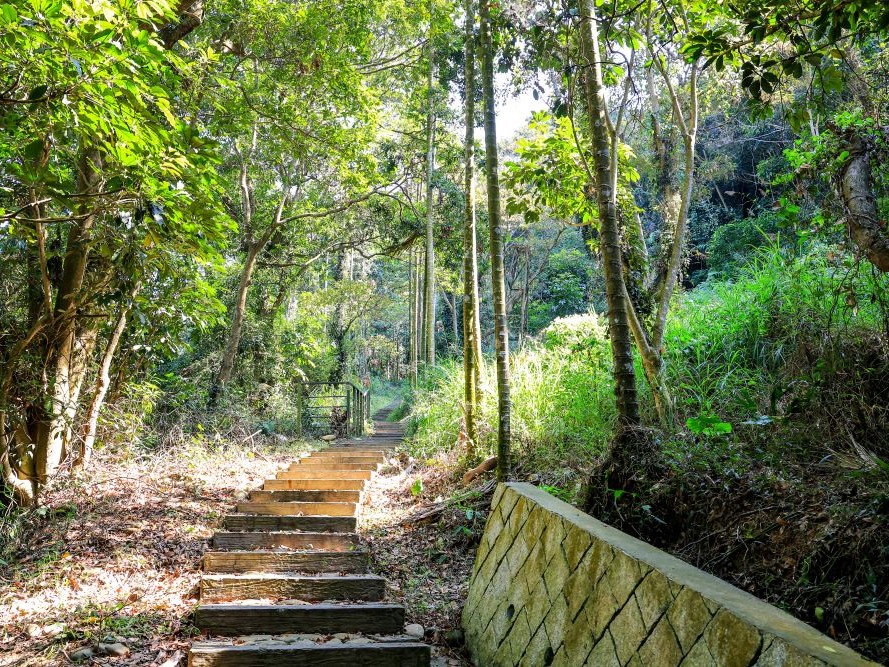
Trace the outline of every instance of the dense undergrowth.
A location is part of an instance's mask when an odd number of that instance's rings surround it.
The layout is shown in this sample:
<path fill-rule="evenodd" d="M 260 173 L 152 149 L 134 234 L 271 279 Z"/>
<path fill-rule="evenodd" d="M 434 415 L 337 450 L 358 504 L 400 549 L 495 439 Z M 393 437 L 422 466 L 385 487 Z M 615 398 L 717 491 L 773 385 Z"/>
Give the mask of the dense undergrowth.
<path fill-rule="evenodd" d="M 889 500 L 889 309 L 884 301 L 887 280 L 866 266 L 843 261 L 831 249 L 819 246 L 805 250 L 773 244 L 761 250 L 728 280 L 708 283 L 676 299 L 665 342 L 668 380 L 676 406 L 676 427 L 651 431 L 656 464 L 652 469 L 622 471 L 635 482 L 631 490 L 611 489 L 596 470 L 608 443 L 614 414 L 606 334 L 597 316 L 577 316 L 556 321 L 534 342 L 513 356 L 513 431 L 516 435 L 517 477 L 537 482 L 564 499 L 581 503 L 582 487 L 591 478 L 596 485 L 594 514 L 787 609 L 825 632 L 878 659 L 889 659 L 889 549 L 885 541 Z M 426 378 L 410 397 L 414 452 L 427 458 L 444 451 L 453 460 L 460 426 L 461 369 L 453 364 Z M 489 388 L 482 405 L 481 451 L 493 452 L 496 435 L 496 400 Z M 649 396 L 643 395 L 650 423 L 656 422 Z"/>

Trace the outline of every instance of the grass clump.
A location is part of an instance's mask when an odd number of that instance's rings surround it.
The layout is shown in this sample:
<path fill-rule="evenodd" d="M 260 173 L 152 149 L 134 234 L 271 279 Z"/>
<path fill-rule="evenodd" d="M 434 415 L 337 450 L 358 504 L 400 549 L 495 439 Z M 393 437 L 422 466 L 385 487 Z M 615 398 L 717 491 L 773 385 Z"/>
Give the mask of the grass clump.
<path fill-rule="evenodd" d="M 889 424 L 889 309 L 885 300 L 887 278 L 841 258 L 829 248 L 817 246 L 802 252 L 775 244 L 757 251 L 735 281 L 708 284 L 683 296 L 669 319 L 666 337 L 668 383 L 674 388 L 681 425 L 700 415 L 715 415 L 734 426 L 733 436 L 716 442 L 771 440 L 799 444 L 818 448 L 823 456 L 861 442 L 881 456 L 889 456 L 886 428 Z M 685 438 L 693 447 L 695 438 Z"/>
<path fill-rule="evenodd" d="M 608 441 L 615 416 L 612 385 L 607 361 L 609 350 L 603 322 L 594 314 L 559 318 L 542 331 L 540 338 L 514 354 L 511 360 L 512 430 L 516 448 L 521 456 L 541 464 L 569 459 L 575 454 L 583 456 L 580 460 L 590 460 L 598 454 Z M 462 422 L 463 378 L 462 364 L 448 361 L 427 373 L 409 399 L 412 406 L 410 429 L 414 436 L 412 445 L 415 455 L 427 457 L 439 452 L 448 452 L 457 445 Z M 485 362 L 483 370 L 483 389 L 479 422 L 479 453 L 493 453 L 496 443 L 497 403 L 493 364 Z"/>

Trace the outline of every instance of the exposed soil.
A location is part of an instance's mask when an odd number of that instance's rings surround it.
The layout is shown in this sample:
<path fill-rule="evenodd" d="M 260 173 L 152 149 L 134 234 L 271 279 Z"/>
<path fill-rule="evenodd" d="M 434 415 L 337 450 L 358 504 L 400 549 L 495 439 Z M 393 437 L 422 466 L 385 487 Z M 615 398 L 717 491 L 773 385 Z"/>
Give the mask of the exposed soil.
<path fill-rule="evenodd" d="M 455 492 L 459 474 L 454 461 L 421 462 L 402 453 L 399 462 L 383 469 L 367 488 L 368 499 L 362 510 L 362 532 L 373 559 L 375 572 L 387 578 L 390 596 L 406 605 L 408 623 L 418 623 L 426 629 L 426 639 L 453 665 L 470 665 L 463 646 L 460 616 L 468 588 L 476 548 L 486 519 L 491 497 L 474 497 L 459 503 L 442 503 Z M 442 511 L 427 519 L 416 522 L 412 517 L 431 506 Z"/>

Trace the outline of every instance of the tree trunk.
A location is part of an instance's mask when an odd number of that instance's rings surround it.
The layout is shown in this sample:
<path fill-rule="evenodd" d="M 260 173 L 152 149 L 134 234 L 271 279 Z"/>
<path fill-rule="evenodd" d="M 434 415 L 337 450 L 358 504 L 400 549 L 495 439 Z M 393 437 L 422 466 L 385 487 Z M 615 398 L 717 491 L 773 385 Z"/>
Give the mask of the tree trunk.
<path fill-rule="evenodd" d="M 672 423 L 673 411 L 673 403 L 671 394 L 665 380 L 663 358 L 661 351 L 655 348 L 651 342 L 647 331 L 629 297 L 625 293 L 625 300 L 628 305 L 628 312 L 630 324 L 637 348 L 639 351 L 646 380 L 651 390 L 657 414 L 661 423 L 666 426 Z"/>
<path fill-rule="evenodd" d="M 683 135 L 685 170 L 680 202 L 673 227 L 673 238 L 664 281 L 659 296 L 658 308 L 652 330 L 652 345 L 658 352 L 661 348 L 671 299 L 680 273 L 689 213 L 694 182 L 694 173 L 698 116 L 697 93 L 697 62 L 691 64 L 689 87 L 690 111 L 687 119 L 683 119 L 682 111 L 679 106 L 679 99 L 670 88 L 675 115 L 682 125 Z"/>
<path fill-rule="evenodd" d="M 524 277 L 523 286 L 521 294 L 519 332 L 519 349 L 523 348 L 527 334 L 527 326 L 528 312 L 530 293 L 530 260 L 531 250 L 529 245 L 525 245 L 524 250 Z"/>
<path fill-rule="evenodd" d="M 616 207 L 616 195 L 611 178 L 612 160 L 618 159 L 611 154 L 606 118 L 606 107 L 603 90 L 596 10 L 593 0 L 580 0 L 580 20 L 581 62 L 584 68 L 585 97 L 593 146 L 597 201 L 600 221 L 601 248 L 605 278 L 618 419 L 614 443 L 623 444 L 632 440 L 640 422 L 638 399 L 637 395 L 627 294 L 622 268 L 619 228 Z"/>
<path fill-rule="evenodd" d="M 426 219 L 426 246 L 424 292 L 425 310 L 425 337 L 424 341 L 425 363 L 427 367 L 435 366 L 435 352 L 434 261 L 435 257 L 433 227 L 433 189 L 434 149 L 434 97 L 433 93 L 434 77 L 434 50 L 431 29 L 428 38 L 428 82 L 427 138 Z"/>
<path fill-rule="evenodd" d="M 850 155 L 840 174 L 840 192 L 846 212 L 845 220 L 850 237 L 873 265 L 881 272 L 889 272 L 889 235 L 884 227 L 880 223 L 872 182 L 872 172 L 870 156 L 867 146 L 859 137 L 853 137 L 848 146 Z"/>
<path fill-rule="evenodd" d="M 416 272 L 417 278 L 417 288 L 416 292 L 417 304 L 416 314 L 417 318 L 418 347 L 417 351 L 418 359 L 418 367 L 423 365 L 425 358 L 426 326 L 426 321 L 425 314 L 427 305 L 425 298 L 425 251 L 418 249 Z"/>
<path fill-rule="evenodd" d="M 216 406 L 227 385 L 231 378 L 241 338 L 241 334 L 246 314 L 248 292 L 261 248 L 257 242 L 249 246 L 241 274 L 229 331 L 219 371 L 210 392 L 209 403 L 211 407 Z"/>
<path fill-rule="evenodd" d="M 81 221 L 70 226 L 61 278 L 58 286 L 51 331 L 45 357 L 45 367 L 51 380 L 48 390 L 48 408 L 35 406 L 36 428 L 27 429 L 32 436 L 36 434 L 34 449 L 36 484 L 41 487 L 56 473 L 70 445 L 73 423 L 88 362 L 94 347 L 98 320 L 80 328 L 78 312 L 90 249 L 90 234 L 98 215 L 89 211 L 91 196 L 100 190 L 102 181 L 102 156 L 95 148 L 84 148 L 78 166 L 78 193 L 85 196 Z"/>
<path fill-rule="evenodd" d="M 418 286 L 415 257 L 415 249 L 411 247 L 408 254 L 409 304 L 408 310 L 409 320 L 409 374 L 410 384 L 413 388 L 417 384 L 418 368 L 418 351 L 417 302 L 417 292 Z"/>
<path fill-rule="evenodd" d="M 458 327 L 457 308 L 457 296 L 456 292 L 449 293 L 443 290 L 442 295 L 451 313 L 452 334 L 453 336 L 455 346 L 460 343 Z"/>
<path fill-rule="evenodd" d="M 93 451 L 96 435 L 99 415 L 105 399 L 110 383 L 110 369 L 121 337 L 126 327 L 128 314 L 133 301 L 122 307 L 116 325 L 109 338 L 94 385 L 92 400 L 87 410 L 81 429 L 82 440 L 79 446 L 79 450 L 73 463 L 73 467 L 85 467 L 89 465 Z M 138 285 L 133 294 L 134 299 L 138 291 Z"/>
<path fill-rule="evenodd" d="M 494 54 L 492 28 L 490 13 L 490 0 L 480 0 L 482 67 L 482 86 L 484 98 L 485 161 L 488 207 L 495 333 L 496 368 L 498 393 L 498 409 L 497 480 L 506 481 L 511 473 L 511 415 L 509 353 L 509 332 L 506 308 L 504 250 L 500 196 L 498 151 L 496 133 L 496 115 L 494 93 Z"/>
<path fill-rule="evenodd" d="M 214 408 L 231 378 L 240 343 L 243 324 L 246 317 L 247 299 L 258 257 L 271 241 L 282 223 L 283 213 L 288 200 L 287 187 L 278 203 L 273 219 L 263 234 L 256 240 L 248 243 L 247 255 L 242 270 L 229 332 L 219 371 L 210 390 L 208 405 Z M 247 171 L 247 157 L 242 160 L 240 183 L 244 221 L 248 227 L 252 226 L 253 206 L 253 194 Z M 253 144 L 255 150 L 256 143 L 256 128 L 254 126 Z"/>

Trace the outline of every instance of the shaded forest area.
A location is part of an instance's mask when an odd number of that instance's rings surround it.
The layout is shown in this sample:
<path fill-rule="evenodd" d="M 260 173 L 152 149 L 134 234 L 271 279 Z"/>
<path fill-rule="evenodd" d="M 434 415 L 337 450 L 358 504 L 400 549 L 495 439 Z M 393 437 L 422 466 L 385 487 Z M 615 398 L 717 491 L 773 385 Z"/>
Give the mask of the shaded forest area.
<path fill-rule="evenodd" d="M 311 382 L 369 386 L 374 410 L 398 401 L 411 438 L 375 505 L 371 544 L 407 596 L 414 620 L 434 619 L 442 644 L 459 620 L 459 598 L 483 523 L 490 478 L 533 481 L 571 503 L 761 597 L 876 660 L 889 661 L 889 166 L 889 7 L 864 0 L 786 2 L 472 2 L 216 0 L 13 0 L 0 4 L 0 647 L 0 664 L 52 664 L 88 639 L 126 640 L 131 664 L 177 665 L 189 637 L 197 561 L 225 503 L 315 441 L 304 403 Z M 404 565 L 404 545 L 415 547 L 424 577 Z M 464 474 L 487 460 L 490 470 L 464 482 Z"/>

